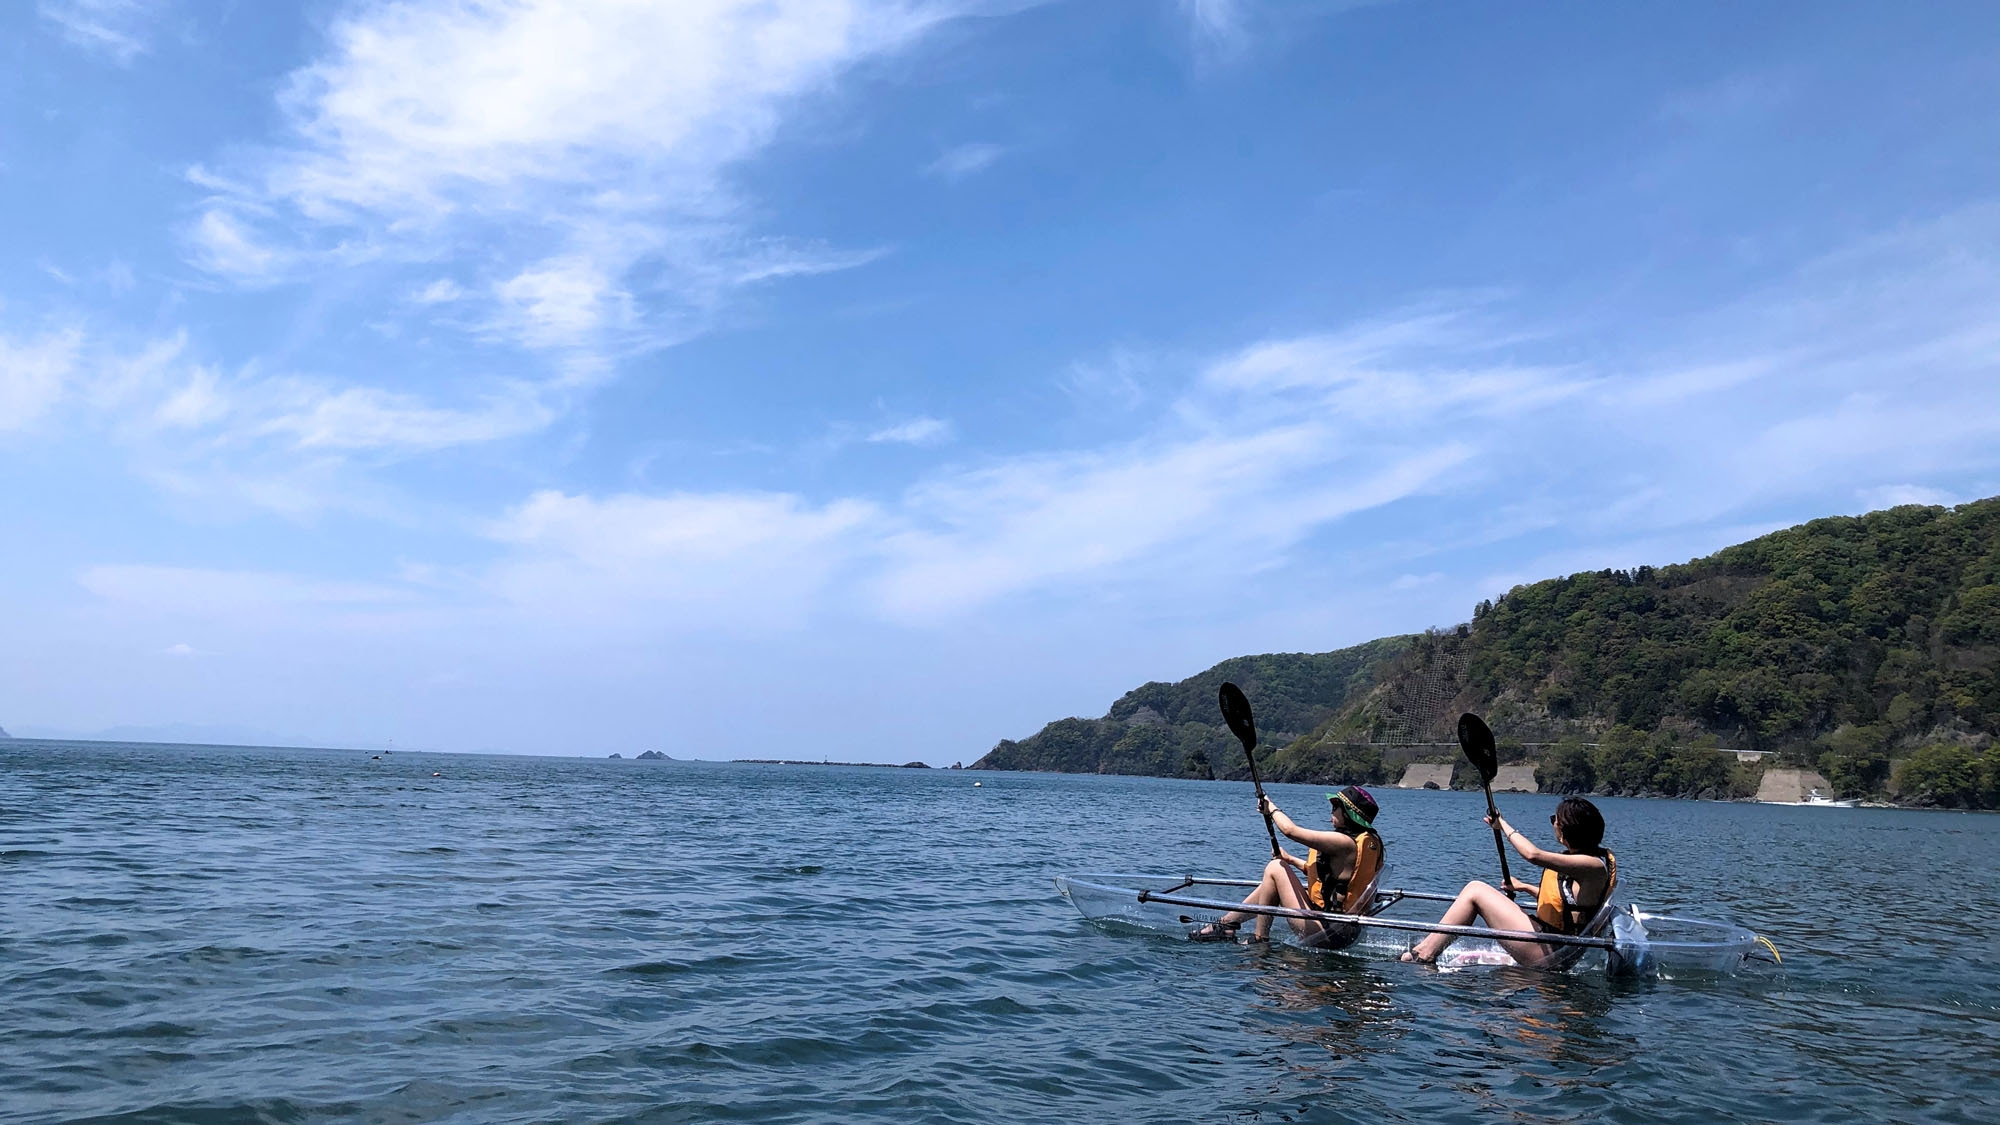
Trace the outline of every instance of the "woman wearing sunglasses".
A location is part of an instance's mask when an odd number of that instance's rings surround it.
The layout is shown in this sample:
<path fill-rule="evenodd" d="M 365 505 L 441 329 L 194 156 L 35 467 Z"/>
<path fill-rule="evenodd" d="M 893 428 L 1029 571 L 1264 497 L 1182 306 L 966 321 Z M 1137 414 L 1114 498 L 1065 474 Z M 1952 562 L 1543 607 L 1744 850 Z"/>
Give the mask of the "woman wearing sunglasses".
<path fill-rule="evenodd" d="M 1539 885 L 1513 878 L 1510 890 L 1538 896 L 1532 916 L 1503 891 L 1481 881 L 1468 882 L 1440 920 L 1442 925 L 1470 925 L 1476 918 L 1492 929 L 1576 935 L 1582 932 L 1609 899 L 1616 883 L 1616 856 L 1601 847 L 1605 825 L 1600 811 L 1586 799 L 1572 796 L 1563 800 L 1550 820 L 1562 852 L 1543 850 L 1502 818 L 1483 818 L 1489 826 L 1498 827 L 1523 859 L 1544 869 Z M 1526 941 L 1500 941 L 1511 957 L 1524 966 L 1538 965 L 1555 947 Z M 1453 934 L 1431 934 L 1404 955 L 1403 960 L 1430 963 L 1455 939 Z"/>

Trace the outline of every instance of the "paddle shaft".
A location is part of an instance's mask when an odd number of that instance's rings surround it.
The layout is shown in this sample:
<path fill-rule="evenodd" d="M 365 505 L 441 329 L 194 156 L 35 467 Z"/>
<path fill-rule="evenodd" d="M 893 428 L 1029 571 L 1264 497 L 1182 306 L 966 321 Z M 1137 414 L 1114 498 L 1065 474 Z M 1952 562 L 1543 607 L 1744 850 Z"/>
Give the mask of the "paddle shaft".
<path fill-rule="evenodd" d="M 1262 788 L 1261 777 L 1255 758 L 1256 737 L 1254 719 L 1247 698 L 1235 684 L 1226 681 L 1219 689 L 1218 698 L 1226 723 L 1242 744 L 1258 801 L 1260 813 L 1264 819 L 1273 857 L 1299 903 L 1309 905 L 1311 901 L 1304 886 L 1280 847 L 1273 814 L 1267 810 L 1269 803 Z"/>
<path fill-rule="evenodd" d="M 1477 715 L 1466 713 L 1460 716 L 1457 725 L 1457 735 L 1461 750 L 1480 776 L 1487 806 L 1502 876 L 1502 891 L 1511 898 L 1516 894 L 1507 861 L 1506 848 L 1491 787 L 1498 765 L 1495 743 L 1491 730 Z"/>
<path fill-rule="evenodd" d="M 1483 780 L 1482 784 L 1489 812 L 1489 818 L 1494 822 L 1492 826 L 1502 877 L 1502 889 L 1511 899 L 1516 893 L 1509 870 L 1502 830 L 1498 822 L 1500 818 L 1494 800 L 1489 780 Z"/>
<path fill-rule="evenodd" d="M 1246 742 L 1245 747 L 1246 756 L 1253 781 L 1253 787 L 1258 800 L 1260 812 L 1266 825 L 1273 857 L 1282 860 L 1273 816 L 1266 809 L 1267 801 L 1261 785 L 1261 780 L 1252 748 Z"/>
<path fill-rule="evenodd" d="M 1264 794 L 1251 745 L 1245 742 L 1246 755 L 1252 775 L 1253 785 L 1269 836 L 1274 860 L 1278 863 L 1295 895 L 1298 902 L 1309 906 L 1311 901 L 1297 873 L 1283 857 L 1278 841 L 1273 816 L 1265 810 L 1268 804 Z"/>

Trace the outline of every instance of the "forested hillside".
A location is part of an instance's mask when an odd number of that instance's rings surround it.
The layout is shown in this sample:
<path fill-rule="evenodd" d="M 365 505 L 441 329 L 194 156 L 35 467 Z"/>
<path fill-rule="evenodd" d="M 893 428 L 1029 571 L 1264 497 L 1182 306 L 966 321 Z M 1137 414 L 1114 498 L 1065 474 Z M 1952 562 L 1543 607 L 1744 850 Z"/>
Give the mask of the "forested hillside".
<path fill-rule="evenodd" d="M 1272 775 L 1307 780 L 1381 780 L 1383 748 L 1447 740 L 1460 710 L 1484 713 L 1507 746 L 1547 744 L 1544 785 L 1577 791 L 1718 793 L 1730 788 L 1727 773 L 1696 753 L 1716 746 L 1777 751 L 1790 761 L 1817 766 L 1848 793 L 1894 790 L 1915 799 L 1962 805 L 1999 804 L 2000 752 L 1988 754 L 2000 722 L 2000 498 L 1950 508 L 1906 506 L 1863 516 L 1815 520 L 1684 564 L 1577 574 L 1523 586 L 1476 608 L 1469 624 L 1317 656 L 1242 658 L 1178 685 L 1149 684 L 1120 700 L 1103 720 L 1066 720 L 1021 743 L 1002 742 L 982 766 L 1185 775 L 1196 749 L 1225 777 L 1228 745 L 1215 738 L 1214 683 L 1239 675 L 1270 734 Z M 1283 690 L 1260 690 L 1251 672 L 1309 666 L 1330 672 L 1279 676 Z M 1167 720 L 1150 734 L 1133 734 L 1151 720 L 1143 707 Z M 1165 733 L 1202 726 L 1170 747 Z"/>
<path fill-rule="evenodd" d="M 1043 770 L 1163 776 L 1230 777 L 1246 774 L 1239 745 L 1222 722 L 1216 700 L 1220 683 L 1233 680 L 1253 696 L 1261 739 L 1275 747 L 1331 719 L 1348 700 L 1378 682 L 1381 667 L 1412 640 L 1398 636 L 1322 654 L 1274 654 L 1233 658 L 1177 683 L 1150 682 L 1117 699 L 1103 718 L 1072 718 L 1055 721 L 1022 741 L 1004 740 L 971 768 Z"/>

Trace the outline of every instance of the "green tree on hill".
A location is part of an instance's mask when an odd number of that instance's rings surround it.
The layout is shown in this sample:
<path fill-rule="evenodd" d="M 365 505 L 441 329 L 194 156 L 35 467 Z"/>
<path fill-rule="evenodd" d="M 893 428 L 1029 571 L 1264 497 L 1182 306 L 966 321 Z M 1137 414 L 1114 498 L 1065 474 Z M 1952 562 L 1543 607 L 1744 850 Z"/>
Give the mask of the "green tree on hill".
<path fill-rule="evenodd" d="M 1898 777 L 1898 785 L 1908 800 L 1948 808 L 2000 808 L 2000 762 L 1992 750 L 1981 753 L 1959 744 L 1937 744 L 1918 749 L 1908 759 Z"/>

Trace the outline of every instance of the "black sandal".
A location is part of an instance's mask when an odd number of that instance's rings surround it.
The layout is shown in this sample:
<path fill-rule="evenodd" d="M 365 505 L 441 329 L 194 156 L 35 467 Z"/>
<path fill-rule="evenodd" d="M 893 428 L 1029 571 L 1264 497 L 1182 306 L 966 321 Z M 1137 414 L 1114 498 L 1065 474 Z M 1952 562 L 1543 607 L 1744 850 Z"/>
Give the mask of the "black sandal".
<path fill-rule="evenodd" d="M 1217 920 L 1209 923 L 1189 933 L 1188 940 L 1196 942 L 1208 942 L 1231 941 L 1236 939 L 1241 922 L 1225 922 Z"/>

